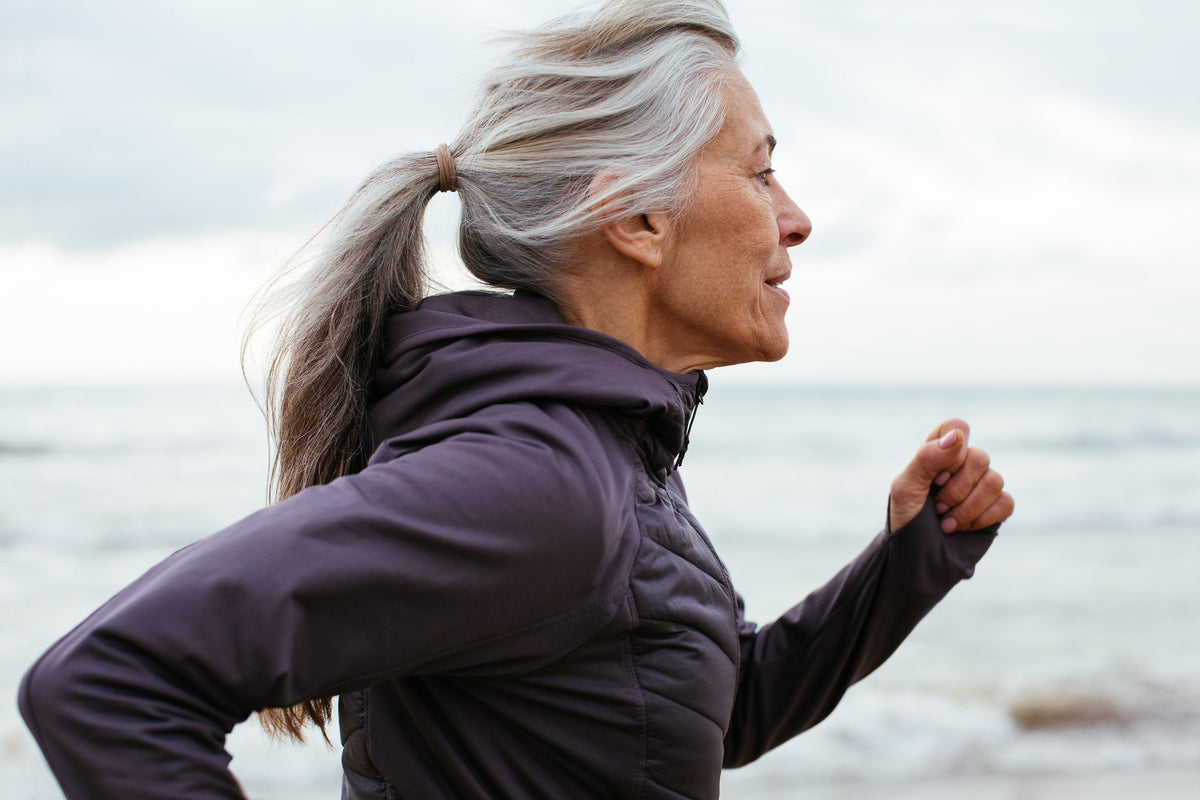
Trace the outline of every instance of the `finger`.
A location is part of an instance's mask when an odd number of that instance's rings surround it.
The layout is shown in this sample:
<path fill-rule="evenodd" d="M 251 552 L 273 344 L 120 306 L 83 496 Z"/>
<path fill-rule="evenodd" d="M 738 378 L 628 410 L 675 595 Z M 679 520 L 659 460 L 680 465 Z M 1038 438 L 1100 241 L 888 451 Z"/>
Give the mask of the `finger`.
<path fill-rule="evenodd" d="M 967 497 L 958 505 L 949 509 L 942 519 L 942 530 L 947 533 L 959 530 L 971 530 L 980 527 L 975 524 L 1003 493 L 1004 481 L 1001 475 L 993 470 L 988 470 L 975 485 Z"/>
<path fill-rule="evenodd" d="M 933 441 L 941 438 L 952 429 L 956 429 L 961 431 L 965 438 L 969 438 L 970 428 L 967 422 L 961 419 L 956 418 L 952 418 L 943 422 L 928 435 L 926 441 Z"/>
<path fill-rule="evenodd" d="M 949 509 L 961 504 L 990 467 L 990 458 L 986 451 L 976 448 L 968 448 L 961 467 L 956 471 L 951 476 L 937 492 L 935 496 L 938 513 L 943 514 Z"/>
<path fill-rule="evenodd" d="M 953 429 L 960 430 L 964 441 L 969 440 L 970 428 L 967 422 L 958 418 L 952 418 L 943 422 L 930 433 L 925 442 L 929 442 L 940 439 Z M 939 487 L 947 483 L 952 476 L 951 471 L 943 470 L 933 477 L 932 483 Z"/>
<path fill-rule="evenodd" d="M 965 530 L 980 530 L 1005 521 L 1010 517 L 1014 510 L 1015 506 L 1012 496 L 1007 492 L 1002 492 L 996 500 L 987 510 L 968 526 Z"/>
<path fill-rule="evenodd" d="M 943 473 L 948 476 L 958 470 L 966 456 L 967 449 L 965 432 L 952 426 L 940 438 L 926 441 L 906 467 L 892 482 L 889 500 L 891 510 L 889 518 L 893 530 L 897 530 L 914 517 L 927 501 L 932 486 Z"/>
<path fill-rule="evenodd" d="M 906 482 L 927 492 L 930 485 L 942 472 L 955 473 L 961 466 L 967 454 L 967 433 L 961 429 L 953 427 L 943 429 L 940 437 L 928 439 L 920 448 L 898 479 Z"/>

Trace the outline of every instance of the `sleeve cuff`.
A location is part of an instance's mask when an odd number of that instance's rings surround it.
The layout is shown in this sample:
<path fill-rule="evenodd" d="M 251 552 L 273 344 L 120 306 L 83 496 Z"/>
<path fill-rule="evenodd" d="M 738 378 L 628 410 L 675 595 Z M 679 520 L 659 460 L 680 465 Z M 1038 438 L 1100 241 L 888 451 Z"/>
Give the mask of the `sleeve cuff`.
<path fill-rule="evenodd" d="M 890 554 L 890 568 L 899 569 L 906 583 L 916 590 L 931 594 L 943 594 L 959 581 L 972 577 L 975 566 L 987 551 L 998 532 L 999 524 L 976 531 L 965 531 L 948 534 L 942 533 L 939 516 L 930 497 L 915 517 L 895 532 L 890 531 L 890 505 L 885 527 Z"/>

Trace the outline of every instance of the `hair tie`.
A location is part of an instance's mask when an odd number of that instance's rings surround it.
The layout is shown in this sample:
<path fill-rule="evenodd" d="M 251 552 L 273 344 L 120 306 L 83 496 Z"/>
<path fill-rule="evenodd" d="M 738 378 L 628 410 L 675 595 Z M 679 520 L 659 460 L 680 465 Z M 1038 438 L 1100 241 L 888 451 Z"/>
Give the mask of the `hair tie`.
<path fill-rule="evenodd" d="M 454 192 L 457 188 L 456 170 L 453 157 L 447 145 L 443 143 L 438 145 L 434 152 L 437 162 L 439 178 L 439 192 Z"/>

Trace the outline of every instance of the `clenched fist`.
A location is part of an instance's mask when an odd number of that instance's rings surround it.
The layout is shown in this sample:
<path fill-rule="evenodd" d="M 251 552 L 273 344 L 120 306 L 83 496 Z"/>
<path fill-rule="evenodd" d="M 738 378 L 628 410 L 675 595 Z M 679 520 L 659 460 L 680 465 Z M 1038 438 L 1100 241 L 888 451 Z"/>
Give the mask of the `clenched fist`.
<path fill-rule="evenodd" d="M 1005 521 L 1014 511 L 1013 497 L 1003 490 L 1004 482 L 1000 474 L 991 468 L 988 454 L 983 450 L 968 446 L 969 427 L 965 421 L 951 418 L 934 430 L 906 468 L 892 483 L 890 494 L 890 525 L 893 532 L 914 518 L 932 492 L 944 533 L 966 530 L 977 530 Z"/>

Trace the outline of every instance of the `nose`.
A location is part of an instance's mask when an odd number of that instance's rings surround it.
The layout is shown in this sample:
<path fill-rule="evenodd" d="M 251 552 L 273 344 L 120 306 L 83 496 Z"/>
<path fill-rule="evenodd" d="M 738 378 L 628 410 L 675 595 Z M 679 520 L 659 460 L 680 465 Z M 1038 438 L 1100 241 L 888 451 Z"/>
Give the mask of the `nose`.
<path fill-rule="evenodd" d="M 783 188 L 778 186 L 777 209 L 777 219 L 781 244 L 786 247 L 792 247 L 800 244 L 806 240 L 811 233 L 812 227 L 811 221 L 804 211 L 794 202 Z"/>

